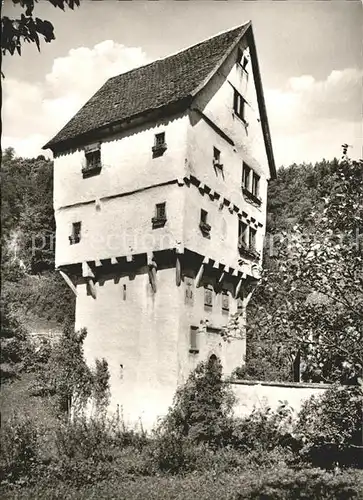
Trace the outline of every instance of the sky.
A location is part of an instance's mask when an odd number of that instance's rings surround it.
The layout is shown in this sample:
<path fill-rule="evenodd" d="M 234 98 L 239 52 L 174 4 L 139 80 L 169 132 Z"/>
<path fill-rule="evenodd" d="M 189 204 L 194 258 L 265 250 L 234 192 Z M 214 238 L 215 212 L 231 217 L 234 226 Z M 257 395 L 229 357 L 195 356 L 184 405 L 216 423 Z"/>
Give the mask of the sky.
<path fill-rule="evenodd" d="M 234 0 L 145 1 L 81 0 L 81 6 L 74 11 L 57 9 L 44 0 L 39 0 L 34 12 L 37 17 L 52 21 L 57 39 L 49 44 L 42 42 L 40 54 L 34 45 L 25 45 L 21 55 L 5 56 L 2 61 L 2 70 L 5 76 L 2 82 L 2 149 L 12 145 L 19 156 L 53 155 L 41 149 L 97 90 L 108 78 L 149 62 L 166 56 L 221 32 L 251 20 L 256 42 L 276 163 L 277 167 L 294 163 L 313 162 L 341 156 L 341 143 L 350 144 L 349 155 L 353 158 L 362 158 L 362 127 L 363 67 L 362 44 L 363 9 L 361 1 L 349 0 L 252 1 Z M 20 10 L 9 0 L 5 0 L 2 16 L 14 17 Z"/>

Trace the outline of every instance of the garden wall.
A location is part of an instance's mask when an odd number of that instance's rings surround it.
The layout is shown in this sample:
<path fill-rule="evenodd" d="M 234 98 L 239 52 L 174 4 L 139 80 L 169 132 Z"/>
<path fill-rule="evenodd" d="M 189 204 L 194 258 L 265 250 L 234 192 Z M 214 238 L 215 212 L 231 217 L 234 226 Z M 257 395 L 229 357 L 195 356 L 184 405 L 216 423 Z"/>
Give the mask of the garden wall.
<path fill-rule="evenodd" d="M 326 389 L 330 387 L 328 384 L 276 382 L 265 382 L 244 380 L 230 382 L 237 399 L 235 410 L 235 416 L 241 416 L 248 415 L 255 407 L 259 408 L 268 405 L 274 410 L 278 407 L 281 401 L 287 401 L 289 405 L 297 412 L 301 409 L 302 403 L 307 399 L 313 395 L 321 395 Z"/>

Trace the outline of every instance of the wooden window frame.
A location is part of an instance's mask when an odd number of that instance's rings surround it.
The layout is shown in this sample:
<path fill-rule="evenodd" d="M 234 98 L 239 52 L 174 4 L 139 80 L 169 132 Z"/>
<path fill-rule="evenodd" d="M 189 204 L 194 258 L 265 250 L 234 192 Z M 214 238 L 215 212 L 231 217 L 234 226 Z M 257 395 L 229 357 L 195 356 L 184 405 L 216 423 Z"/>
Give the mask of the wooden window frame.
<path fill-rule="evenodd" d="M 167 221 L 166 202 L 160 202 L 155 205 L 155 216 L 151 219 L 152 223 L 152 228 L 154 229 L 162 227 L 164 227 Z"/>

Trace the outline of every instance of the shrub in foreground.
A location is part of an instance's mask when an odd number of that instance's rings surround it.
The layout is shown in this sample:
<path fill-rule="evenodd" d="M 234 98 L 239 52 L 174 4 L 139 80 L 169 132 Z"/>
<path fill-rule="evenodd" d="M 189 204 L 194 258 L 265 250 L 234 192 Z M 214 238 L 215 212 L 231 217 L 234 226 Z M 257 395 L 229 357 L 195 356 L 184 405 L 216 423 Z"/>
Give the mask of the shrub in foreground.
<path fill-rule="evenodd" d="M 296 433 L 302 444 L 301 455 L 306 459 L 316 465 L 323 467 L 332 467 L 336 463 L 348 466 L 362 466 L 362 457 L 363 453 L 362 440 L 362 389 L 358 386 L 334 386 L 318 397 L 314 396 L 305 402 L 300 412 L 296 428 Z"/>

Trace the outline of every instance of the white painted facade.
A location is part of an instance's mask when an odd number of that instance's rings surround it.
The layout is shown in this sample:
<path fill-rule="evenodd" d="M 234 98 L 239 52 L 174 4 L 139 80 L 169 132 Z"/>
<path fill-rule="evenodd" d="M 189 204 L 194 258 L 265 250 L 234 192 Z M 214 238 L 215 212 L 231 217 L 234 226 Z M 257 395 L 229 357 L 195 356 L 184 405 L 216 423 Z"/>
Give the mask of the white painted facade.
<path fill-rule="evenodd" d="M 77 289 L 76 312 L 76 328 L 87 328 L 88 334 L 85 341 L 85 354 L 89 364 L 102 357 L 108 361 L 111 377 L 111 408 L 122 407 L 125 421 L 134 422 L 139 418 L 148 426 L 170 406 L 177 385 L 183 382 L 196 364 L 212 354 L 220 356 L 226 375 L 242 364 L 245 348 L 244 336 L 229 343 L 224 342 L 218 332 L 237 311 L 236 287 L 239 282 L 256 275 L 251 264 L 261 264 L 262 257 L 256 261 L 241 258 L 238 249 L 238 222 L 242 212 L 249 221 L 252 216 L 257 230 L 256 248 L 261 256 L 265 231 L 267 186 L 270 175 L 259 117 L 251 66 L 248 76 L 236 62 L 237 49 L 246 50 L 241 43 L 230 55 L 217 73 L 195 98 L 190 109 L 181 114 L 134 126 L 123 132 L 102 140 L 101 149 L 102 171 L 97 175 L 84 179 L 81 172 L 85 159 L 84 149 L 72 150 L 57 156 L 54 163 L 54 204 L 56 220 L 56 266 L 71 275 Z M 244 199 L 241 188 L 242 169 L 244 160 L 260 177 L 259 194 L 263 200 L 258 207 Z M 215 285 L 220 281 L 228 296 L 229 311 L 222 310 L 222 290 L 213 292 L 213 305 L 206 308 L 204 287 L 209 281 Z M 233 112 L 233 87 L 246 97 L 246 124 Z M 166 203 L 166 226 L 153 229 L 152 221 L 157 203 Z M 87 263 L 94 274 L 95 297 L 87 293 L 86 279 L 80 273 L 81 263 Z M 166 150 L 162 156 L 153 159 L 152 150 L 155 134 L 165 132 Z M 157 290 L 153 291 L 149 281 L 147 255 L 154 253 L 158 265 L 156 276 Z M 211 226 L 210 238 L 204 237 L 199 227 L 201 209 L 208 211 L 208 222 Z M 81 237 L 79 243 L 70 245 L 72 223 L 81 222 Z M 213 167 L 213 146 L 220 150 L 224 176 Z M 197 329 L 198 352 L 190 352 L 190 327 Z M 175 258 L 179 255 L 182 261 L 182 279 L 179 287 L 176 282 Z M 196 287 L 196 277 L 203 259 L 207 260 L 200 286 Z M 162 264 L 166 250 L 172 255 L 173 264 Z M 246 303 L 244 299 L 240 325 L 243 334 Z M 192 291 L 192 300 L 188 300 L 186 290 Z M 242 299 L 247 296 L 242 285 Z"/>

